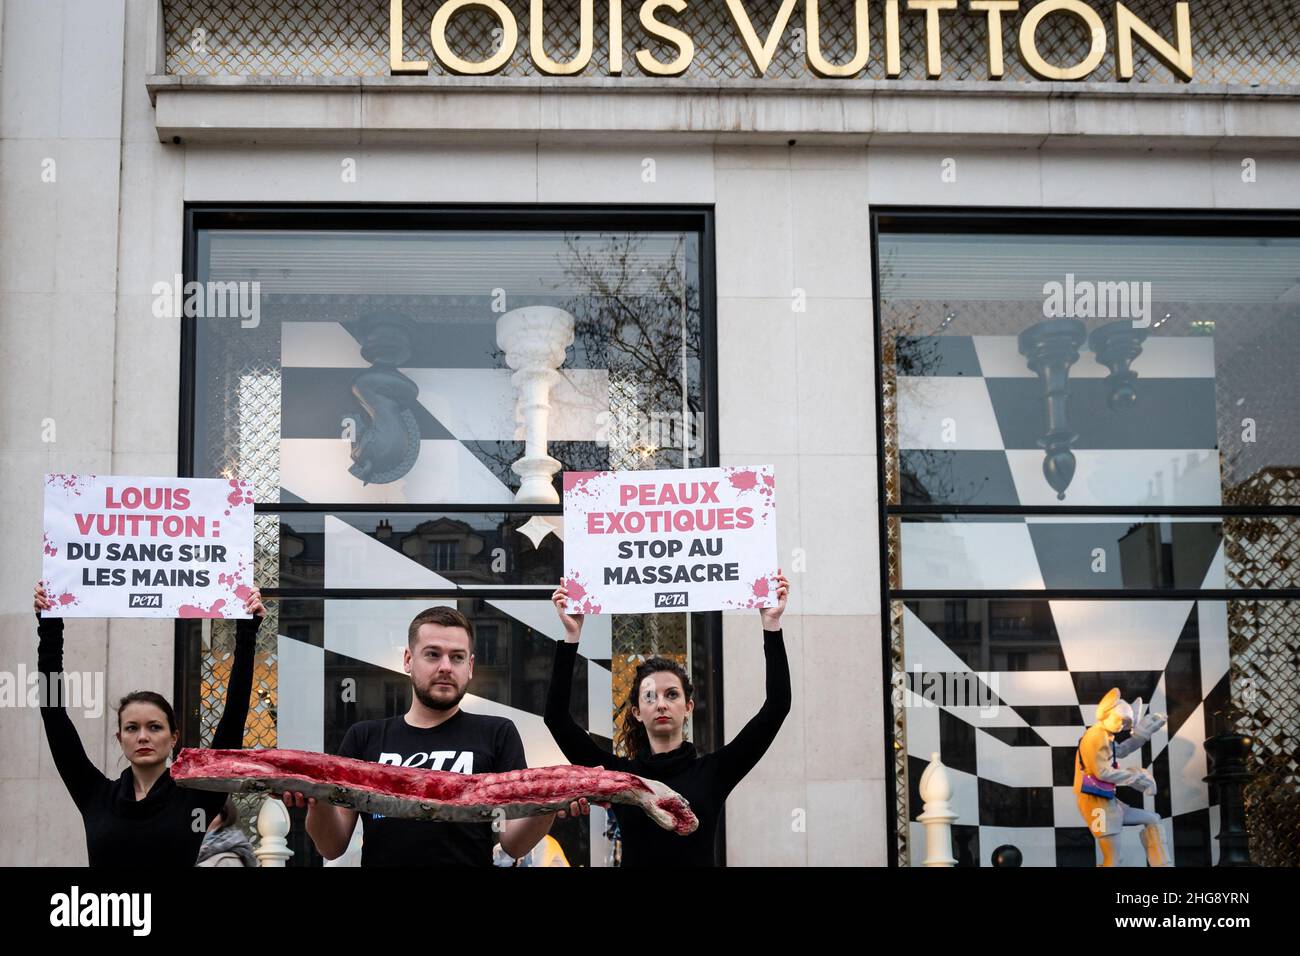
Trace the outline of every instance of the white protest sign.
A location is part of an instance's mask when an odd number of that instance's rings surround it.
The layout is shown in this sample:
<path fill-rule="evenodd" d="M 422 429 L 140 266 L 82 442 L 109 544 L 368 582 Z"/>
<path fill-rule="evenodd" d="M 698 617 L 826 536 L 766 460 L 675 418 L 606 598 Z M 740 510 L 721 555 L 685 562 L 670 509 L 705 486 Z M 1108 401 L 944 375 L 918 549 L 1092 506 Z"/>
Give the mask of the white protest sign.
<path fill-rule="evenodd" d="M 721 468 L 644 471 L 566 472 L 563 477 L 565 534 L 564 561 L 569 613 L 644 613 L 773 607 L 777 605 L 777 559 L 774 473 L 771 465 Z"/>
<path fill-rule="evenodd" d="M 55 606 L 41 615 L 53 617 L 164 617 L 249 618 L 243 603 L 253 584 L 253 486 L 248 480 L 49 474 L 45 475 L 43 576 L 46 591 Z"/>

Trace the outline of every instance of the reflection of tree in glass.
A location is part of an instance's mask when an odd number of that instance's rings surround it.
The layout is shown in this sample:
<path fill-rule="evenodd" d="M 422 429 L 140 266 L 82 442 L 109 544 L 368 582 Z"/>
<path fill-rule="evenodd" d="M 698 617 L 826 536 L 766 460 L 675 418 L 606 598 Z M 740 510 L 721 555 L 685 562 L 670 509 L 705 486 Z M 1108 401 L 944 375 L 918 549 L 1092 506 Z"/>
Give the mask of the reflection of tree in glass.
<path fill-rule="evenodd" d="M 550 452 L 568 470 L 683 468 L 685 450 L 689 449 L 693 460 L 702 454 L 702 401 L 700 375 L 700 294 L 696 272 L 687 265 L 687 236 L 642 233 L 568 234 L 559 255 L 567 282 L 554 293 L 571 296 L 556 303 L 575 317 L 575 339 L 594 365 L 609 370 L 608 392 L 595 376 L 574 376 L 560 368 L 583 406 L 597 410 L 602 427 L 596 442 L 559 442 Z M 500 471 L 509 472 L 511 449 L 507 446 L 494 451 L 484 449 L 479 453 L 496 460 Z"/>
<path fill-rule="evenodd" d="M 692 430 L 698 426 L 702 409 L 699 376 L 699 289 L 686 265 L 686 236 L 676 236 L 666 253 L 651 248 L 652 237 L 635 233 L 614 234 L 604 238 L 603 244 L 566 236 L 567 261 L 563 265 L 576 293 L 567 307 L 576 316 L 576 336 L 605 347 L 605 367 L 610 371 L 609 422 L 611 458 L 620 444 L 635 436 L 635 454 L 610 463 L 612 467 L 650 468 L 682 467 L 684 452 L 696 437 L 683 424 L 690 421 Z M 653 246 L 663 247 L 663 237 L 653 237 Z"/>
<path fill-rule="evenodd" d="M 906 464 L 898 446 L 898 376 L 924 377 L 933 374 L 941 359 L 938 337 L 945 333 L 951 320 L 947 303 L 941 303 L 938 317 L 932 303 L 894 298 L 905 275 L 898 272 L 895 249 L 882 256 L 880 269 L 883 403 L 887 441 L 887 469 L 897 469 L 897 485 L 890 489 L 890 504 L 968 503 L 977 497 L 988 479 L 958 488 L 951 454 L 939 449 L 907 449 Z M 907 400 L 915 405 L 924 401 L 924 394 L 912 389 Z"/>

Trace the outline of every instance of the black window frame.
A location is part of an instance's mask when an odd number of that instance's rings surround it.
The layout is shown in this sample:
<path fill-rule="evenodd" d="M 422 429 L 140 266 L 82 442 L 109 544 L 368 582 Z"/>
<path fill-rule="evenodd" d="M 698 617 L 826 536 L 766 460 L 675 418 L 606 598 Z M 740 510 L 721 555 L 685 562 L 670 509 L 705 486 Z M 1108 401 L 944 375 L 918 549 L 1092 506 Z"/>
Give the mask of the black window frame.
<path fill-rule="evenodd" d="M 913 516 L 972 515 L 1135 516 L 1300 517 L 1300 507 L 1292 506 L 1113 506 L 890 505 L 887 499 L 884 402 L 880 385 L 884 359 L 883 352 L 880 237 L 882 233 L 963 233 L 971 235 L 1025 234 L 1097 236 L 1128 235 L 1139 236 L 1168 235 L 1216 238 L 1233 236 L 1300 238 L 1300 210 L 1117 209 L 1068 207 L 1036 208 L 1002 206 L 878 206 L 870 210 L 870 232 L 873 322 L 876 376 L 875 401 L 880 594 L 882 674 L 892 674 L 891 643 L 892 602 L 933 599 L 1029 600 L 1138 600 L 1285 601 L 1300 600 L 1300 589 L 1075 589 L 995 590 L 890 588 L 888 520 Z M 886 782 L 886 830 L 887 866 L 900 867 L 897 851 L 897 776 L 894 757 L 894 708 L 890 693 L 883 693 Z"/>
<path fill-rule="evenodd" d="M 699 467 L 720 466 L 718 407 L 717 310 L 714 206 L 710 205 L 548 204 L 423 204 L 185 202 L 183 214 L 182 281 L 197 279 L 200 229 L 285 230 L 437 230 L 543 232 L 568 231 L 675 231 L 696 233 L 699 243 L 701 345 L 700 368 L 705 440 Z M 270 514 L 511 512 L 561 515 L 563 505 L 450 503 L 383 504 L 258 502 L 254 507 L 255 515 Z M 452 589 L 348 589 L 262 588 L 265 599 L 387 598 L 548 600 L 535 589 L 504 586 L 469 586 Z M 175 621 L 174 700 L 184 746 L 199 745 L 201 647 L 199 638 L 179 619 Z M 693 654 L 696 683 L 705 677 L 710 688 L 708 735 L 719 747 L 724 741 L 724 670 L 721 611 L 690 613 L 691 634 L 707 651 L 707 664 Z M 180 370 L 177 477 L 193 477 L 196 446 L 197 317 L 180 318 Z M 719 858 L 726 860 L 725 818 L 719 820 Z"/>

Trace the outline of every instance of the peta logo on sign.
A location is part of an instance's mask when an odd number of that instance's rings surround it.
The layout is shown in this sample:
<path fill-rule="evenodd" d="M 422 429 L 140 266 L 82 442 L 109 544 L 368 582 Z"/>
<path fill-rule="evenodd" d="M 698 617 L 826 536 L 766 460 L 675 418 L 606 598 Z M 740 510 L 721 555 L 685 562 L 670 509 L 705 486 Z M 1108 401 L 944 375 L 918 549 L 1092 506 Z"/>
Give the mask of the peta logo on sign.
<path fill-rule="evenodd" d="M 654 596 L 656 608 L 666 608 L 670 607 L 683 608 L 688 606 L 688 592 L 656 592 Z"/>
<path fill-rule="evenodd" d="M 473 774 L 473 752 L 436 751 L 432 752 L 418 752 L 405 757 L 398 753 L 380 752 L 378 763 L 398 766 L 418 768 L 427 766 L 430 770 L 445 770 L 456 773 Z M 452 761 L 451 766 L 444 766 L 448 761 Z"/>
<path fill-rule="evenodd" d="M 161 608 L 161 592 L 153 593 L 130 593 L 128 607 L 131 608 Z"/>

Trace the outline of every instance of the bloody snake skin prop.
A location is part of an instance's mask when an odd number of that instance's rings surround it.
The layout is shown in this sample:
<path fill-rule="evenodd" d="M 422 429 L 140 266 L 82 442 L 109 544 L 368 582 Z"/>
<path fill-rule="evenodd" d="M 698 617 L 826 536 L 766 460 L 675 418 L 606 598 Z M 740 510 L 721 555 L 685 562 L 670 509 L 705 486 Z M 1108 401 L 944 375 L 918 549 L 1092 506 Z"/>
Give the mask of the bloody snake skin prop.
<path fill-rule="evenodd" d="M 503 812 L 506 818 L 535 816 L 566 809 L 578 799 L 639 807 L 663 828 L 684 836 L 694 831 L 699 823 L 686 800 L 666 785 L 628 773 L 566 765 L 484 774 L 467 774 L 409 768 L 311 752 L 291 750 L 230 750 L 185 748 L 169 768 L 173 780 L 181 786 L 218 792 L 269 793 L 297 792 L 339 806 L 395 818 L 463 822 L 488 822 Z"/>

